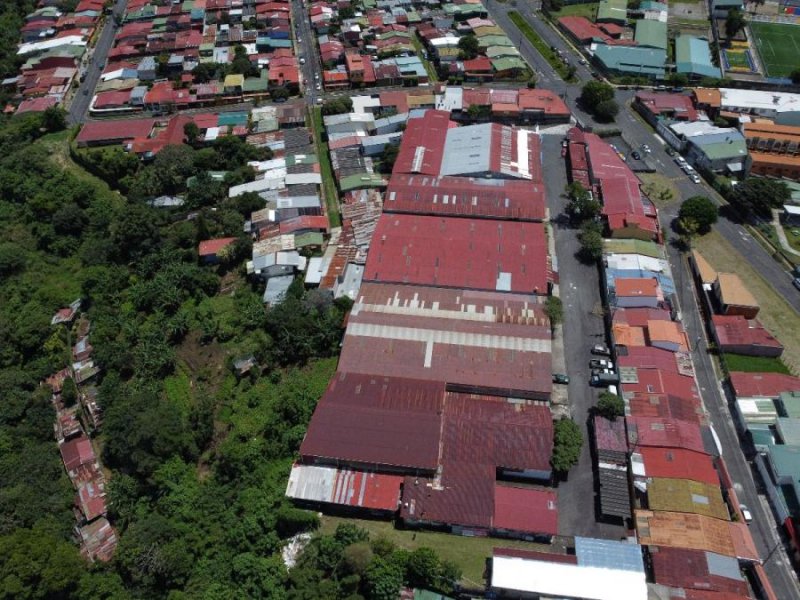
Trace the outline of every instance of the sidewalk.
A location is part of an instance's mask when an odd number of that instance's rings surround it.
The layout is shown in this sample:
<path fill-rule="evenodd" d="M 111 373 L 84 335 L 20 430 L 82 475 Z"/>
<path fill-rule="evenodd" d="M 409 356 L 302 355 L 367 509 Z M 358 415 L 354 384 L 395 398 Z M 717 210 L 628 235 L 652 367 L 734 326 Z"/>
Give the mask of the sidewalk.
<path fill-rule="evenodd" d="M 772 222 L 781 245 L 784 250 L 796 256 L 800 256 L 800 252 L 791 247 L 786 236 L 784 229 L 780 222 L 780 211 L 774 208 L 772 211 L 773 218 Z"/>

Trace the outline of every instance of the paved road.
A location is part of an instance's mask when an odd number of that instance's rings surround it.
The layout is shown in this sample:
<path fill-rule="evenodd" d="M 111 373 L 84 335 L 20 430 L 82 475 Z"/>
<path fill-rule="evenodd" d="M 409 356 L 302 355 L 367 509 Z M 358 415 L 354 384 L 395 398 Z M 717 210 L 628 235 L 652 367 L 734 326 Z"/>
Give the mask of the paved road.
<path fill-rule="evenodd" d="M 322 97 L 323 92 L 316 89 L 317 82 L 321 82 L 322 69 L 318 51 L 307 11 L 304 0 L 292 0 L 292 13 L 295 26 L 295 38 L 298 58 L 303 58 L 306 64 L 300 65 L 301 79 L 301 84 L 307 105 L 315 105 L 318 97 Z"/>
<path fill-rule="evenodd" d="M 584 445 L 578 465 L 571 470 L 568 480 L 559 484 L 559 534 L 567 536 L 575 535 L 619 540 L 625 533 L 624 526 L 602 523 L 588 516 L 595 514 L 595 486 L 587 425 L 588 412 L 597 400 L 597 391 L 587 385 L 590 374 L 588 363 L 590 345 L 603 341 L 604 329 L 602 317 L 598 271 L 596 267 L 583 264 L 576 259 L 575 254 L 579 248 L 576 231 L 568 226 L 561 217 L 567 200 L 561 196 L 567 183 L 564 161 L 560 155 L 561 135 L 543 135 L 543 168 L 548 175 L 545 182 L 558 259 L 561 298 L 564 304 L 566 317 L 562 328 L 565 350 L 566 370 L 570 377 L 568 392 L 571 414 L 584 433 Z"/>
<path fill-rule="evenodd" d="M 105 65 L 107 55 L 113 44 L 115 34 L 117 30 L 117 25 L 114 15 L 122 16 L 128 0 L 116 0 L 113 9 L 113 14 L 106 17 L 105 24 L 94 49 L 88 53 L 85 59 L 86 77 L 80 84 L 73 97 L 68 114 L 68 120 L 71 125 L 79 124 L 85 121 L 91 100 L 102 71 L 102 65 Z"/>
<path fill-rule="evenodd" d="M 738 437 L 732 424 L 728 405 L 707 351 L 703 328 L 686 263 L 674 248 L 668 247 L 668 254 L 674 273 L 685 326 L 692 342 L 697 378 L 707 410 L 720 440 L 723 456 L 740 498 L 753 512 L 752 534 L 760 555 L 766 560 L 765 568 L 779 599 L 800 598 L 796 576 L 787 559 L 779 538 L 779 529 L 762 497 L 758 496 L 751 467 L 745 459 Z M 587 370 L 580 347 L 588 344 L 594 334 L 591 297 L 598 288 L 597 275 L 586 272 L 573 258 L 577 243 L 573 232 L 555 230 L 562 295 L 567 308 L 564 329 L 568 373 L 573 376 L 569 392 L 576 419 L 582 419 L 593 394 L 580 380 Z M 519 3 L 514 8 L 524 16 L 545 42 L 572 56 L 581 84 L 571 85 L 564 83 L 509 19 L 507 13 L 513 7 L 487 0 L 490 14 L 518 46 L 522 55 L 537 72 L 540 86 L 562 94 L 578 121 L 593 127 L 592 119 L 577 106 L 580 85 L 591 78 L 590 70 L 578 64 L 578 58 L 561 37 L 534 15 L 526 3 Z M 648 126 L 639 120 L 627 106 L 635 92 L 617 91 L 617 100 L 624 105 L 615 124 L 634 148 L 646 143 L 654 150 L 650 157 L 658 171 L 674 181 L 682 197 L 660 213 L 661 224 L 669 229 L 681 201 L 699 193 L 720 199 L 705 183 L 693 184 L 673 162 Z M 718 231 L 800 312 L 800 297 L 793 288 L 788 274 L 741 226 L 723 217 L 717 225 Z M 583 523 L 590 509 L 584 497 L 590 493 L 588 474 L 592 472 L 586 456 L 582 456 L 576 472 L 560 491 L 576 501 L 575 508 L 563 503 L 567 513 L 560 518 L 559 531 L 578 533 L 592 525 Z M 548 169 L 548 197 L 553 213 L 563 201 L 559 197 L 564 184 L 553 176 L 562 170 Z"/>

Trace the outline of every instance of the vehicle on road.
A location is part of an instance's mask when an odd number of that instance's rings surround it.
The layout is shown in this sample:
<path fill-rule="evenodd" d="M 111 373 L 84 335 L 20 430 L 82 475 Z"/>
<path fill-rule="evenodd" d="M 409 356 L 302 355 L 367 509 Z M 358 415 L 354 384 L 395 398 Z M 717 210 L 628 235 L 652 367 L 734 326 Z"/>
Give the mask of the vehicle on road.
<path fill-rule="evenodd" d="M 596 344 L 592 347 L 591 352 L 592 354 L 610 356 L 610 350 L 606 345 L 602 344 Z"/>
<path fill-rule="evenodd" d="M 672 157 L 676 154 L 674 149 L 672 147 L 668 146 L 667 146 L 665 150 L 668 156 Z"/>
<path fill-rule="evenodd" d="M 604 359 L 590 359 L 589 364 L 590 368 L 613 368 L 613 364 L 610 360 Z"/>
<path fill-rule="evenodd" d="M 552 377 L 552 381 L 555 383 L 560 384 L 569 384 L 569 377 L 565 374 L 555 373 Z"/>
<path fill-rule="evenodd" d="M 800 289 L 800 277 L 798 277 L 793 279 L 793 284 L 799 291 Z"/>
<path fill-rule="evenodd" d="M 619 383 L 619 375 L 615 373 L 604 374 L 592 375 L 589 382 L 591 386 L 596 387 L 605 387 Z"/>
<path fill-rule="evenodd" d="M 651 150 L 649 146 L 650 145 L 644 144 L 641 147 L 641 149 L 646 153 L 651 153 Z"/>
<path fill-rule="evenodd" d="M 752 514 L 749 509 L 745 504 L 740 504 L 739 508 L 744 520 L 747 524 L 751 523 L 753 519 Z"/>
<path fill-rule="evenodd" d="M 696 173 L 691 175 L 691 180 L 696 184 L 700 184 L 702 180 L 701 179 Z"/>
<path fill-rule="evenodd" d="M 299 63 L 302 65 L 304 65 L 306 61 L 305 62 L 305 58 L 302 57 L 299 59 Z"/>
<path fill-rule="evenodd" d="M 321 90 L 321 84 L 318 82 L 315 87 L 316 87 L 316 90 L 319 91 Z"/>
<path fill-rule="evenodd" d="M 580 61 L 579 61 L 581 65 L 586 66 L 588 64 L 586 60 L 587 59 L 580 59 Z"/>
<path fill-rule="evenodd" d="M 82 92 L 84 96 L 85 95 L 88 95 L 89 90 L 87 89 L 89 88 L 84 88 Z"/>
<path fill-rule="evenodd" d="M 598 368 L 599 369 L 592 369 L 591 371 L 591 375 L 594 376 L 612 374 L 615 372 L 611 369 L 606 368 L 602 369 Z"/>
<path fill-rule="evenodd" d="M 637 151 L 633 151 L 631 155 L 634 160 L 639 160 L 641 159 L 641 155 Z"/>

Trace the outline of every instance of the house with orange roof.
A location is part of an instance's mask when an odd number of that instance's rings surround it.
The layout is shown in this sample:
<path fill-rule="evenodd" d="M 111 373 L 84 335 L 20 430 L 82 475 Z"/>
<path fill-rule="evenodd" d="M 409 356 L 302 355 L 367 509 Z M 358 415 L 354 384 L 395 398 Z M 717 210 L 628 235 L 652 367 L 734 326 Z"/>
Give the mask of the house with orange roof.
<path fill-rule="evenodd" d="M 688 344 L 686 339 L 686 335 L 680 324 L 674 321 L 660 320 L 649 320 L 647 323 L 647 335 L 650 346 L 674 352 L 684 352 L 688 351 Z"/>
<path fill-rule="evenodd" d="M 625 308 L 638 307 L 645 307 L 656 308 L 664 299 L 663 293 L 656 278 L 617 278 L 615 281 L 615 288 L 614 297 L 609 300 L 616 306 Z"/>

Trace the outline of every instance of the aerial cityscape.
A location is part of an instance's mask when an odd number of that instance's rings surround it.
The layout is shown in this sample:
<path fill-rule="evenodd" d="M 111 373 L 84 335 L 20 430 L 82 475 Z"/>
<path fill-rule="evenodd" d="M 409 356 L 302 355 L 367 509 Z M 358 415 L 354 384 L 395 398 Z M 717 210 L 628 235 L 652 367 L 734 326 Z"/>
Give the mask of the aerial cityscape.
<path fill-rule="evenodd" d="M 417 600 L 500 598 L 571 600 L 800 600 L 800 0 L 170 0 L 8 0 L 0 4 L 0 497 L 0 599 Z"/>

